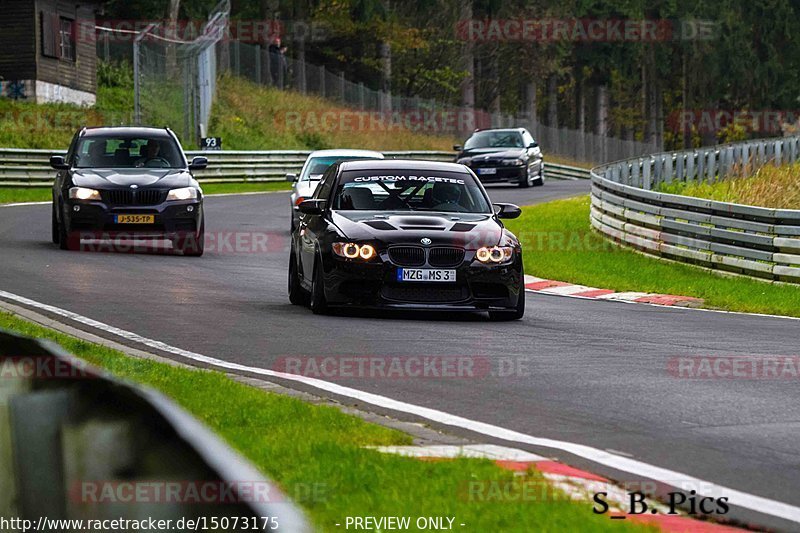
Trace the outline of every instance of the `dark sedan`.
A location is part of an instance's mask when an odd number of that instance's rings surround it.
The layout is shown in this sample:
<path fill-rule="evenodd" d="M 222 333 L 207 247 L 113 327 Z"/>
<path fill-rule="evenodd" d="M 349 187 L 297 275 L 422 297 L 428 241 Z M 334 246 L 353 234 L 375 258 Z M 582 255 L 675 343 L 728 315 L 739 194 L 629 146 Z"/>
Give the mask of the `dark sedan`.
<path fill-rule="evenodd" d="M 171 239 L 174 248 L 185 255 L 198 256 L 203 254 L 204 238 L 203 193 L 191 171 L 206 168 L 207 158 L 197 157 L 189 164 L 174 133 L 168 129 L 116 127 L 85 128 L 76 133 L 66 156 L 51 156 L 51 166 L 58 170 L 53 188 L 52 231 L 53 242 L 68 250 L 80 249 L 81 239 Z"/>
<path fill-rule="evenodd" d="M 528 131 L 523 128 L 514 128 L 510 129 L 496 129 L 476 131 L 462 146 L 457 145 L 453 148 L 458 151 L 457 162 L 469 166 L 483 183 L 492 183 L 505 182 L 517 184 L 521 187 L 540 186 L 544 184 L 544 163 L 541 149 Z"/>
<path fill-rule="evenodd" d="M 331 306 L 391 309 L 414 309 L 460 311 L 487 311 L 493 320 L 521 319 L 525 306 L 522 252 L 518 239 L 504 227 L 500 219 L 519 217 L 520 209 L 510 204 L 492 204 L 480 183 L 468 168 L 460 164 L 394 160 L 380 161 L 352 161 L 334 164 L 325 172 L 313 198 L 299 204 L 300 223 L 292 234 L 289 270 L 289 299 L 294 304 L 309 303 L 314 313 L 323 313 Z"/>

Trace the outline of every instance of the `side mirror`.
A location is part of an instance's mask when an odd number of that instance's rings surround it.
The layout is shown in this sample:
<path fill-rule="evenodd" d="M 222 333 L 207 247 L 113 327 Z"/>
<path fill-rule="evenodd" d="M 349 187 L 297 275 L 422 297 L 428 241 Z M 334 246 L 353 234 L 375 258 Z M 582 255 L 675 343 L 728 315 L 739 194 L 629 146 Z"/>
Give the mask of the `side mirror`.
<path fill-rule="evenodd" d="M 535 148 L 539 146 L 539 144 L 535 141 L 531 143 L 528 148 Z"/>
<path fill-rule="evenodd" d="M 202 170 L 207 168 L 208 164 L 208 159 L 203 156 L 195 156 L 189 165 L 189 170 Z"/>
<path fill-rule="evenodd" d="M 453 145 L 453 150 L 456 151 L 460 152 L 463 150 L 463 146 L 461 145 Z"/>
<path fill-rule="evenodd" d="M 285 176 L 285 180 L 288 182 L 293 182 L 297 181 L 298 177 L 296 174 L 291 173 L 287 173 Z"/>
<path fill-rule="evenodd" d="M 325 206 L 325 200 L 315 199 L 310 199 L 302 202 L 298 205 L 298 209 L 301 213 L 305 214 L 314 215 L 321 215 Z"/>
<path fill-rule="evenodd" d="M 55 169 L 60 170 L 65 170 L 71 168 L 66 162 L 64 156 L 54 156 L 56 155 L 50 157 L 50 166 Z"/>
<path fill-rule="evenodd" d="M 505 203 L 496 203 L 494 205 L 497 218 L 502 219 L 514 219 L 519 217 L 522 213 L 521 209 L 517 206 L 513 204 Z"/>

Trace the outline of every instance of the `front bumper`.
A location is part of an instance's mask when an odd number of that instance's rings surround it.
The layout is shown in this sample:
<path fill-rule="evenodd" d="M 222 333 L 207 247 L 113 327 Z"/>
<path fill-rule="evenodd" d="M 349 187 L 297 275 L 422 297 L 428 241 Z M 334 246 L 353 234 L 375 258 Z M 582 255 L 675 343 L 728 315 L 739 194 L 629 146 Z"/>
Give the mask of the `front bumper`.
<path fill-rule="evenodd" d="M 456 269 L 456 281 L 452 283 L 442 282 L 397 282 L 397 266 L 391 263 L 385 253 L 380 254 L 380 258 L 368 263 L 345 260 L 332 256 L 323 269 L 325 293 L 328 304 L 332 306 L 367 308 L 465 311 L 506 310 L 516 308 L 519 297 L 524 290 L 522 264 L 518 253 L 513 261 L 504 265 L 486 265 L 473 261 L 474 252 L 468 252 L 465 261 Z M 418 268 L 435 268 L 428 265 Z"/>
<path fill-rule="evenodd" d="M 82 238 L 118 238 L 126 236 L 140 238 L 162 238 L 169 239 L 189 235 L 198 235 L 203 217 L 202 199 L 194 200 L 164 202 L 156 205 L 138 206 L 122 206 L 110 205 L 100 201 L 83 201 L 69 200 L 65 201 L 63 215 L 68 233 L 79 233 Z M 154 215 L 154 224 L 117 224 L 116 215 L 133 215 Z"/>
<path fill-rule="evenodd" d="M 520 183 L 525 181 L 528 176 L 529 168 L 532 175 L 537 175 L 541 173 L 542 161 L 536 160 L 527 165 L 515 166 L 504 166 L 497 164 L 470 164 L 469 166 L 473 171 L 482 183 Z M 489 175 L 482 172 L 487 169 L 491 169 L 495 172 Z"/>

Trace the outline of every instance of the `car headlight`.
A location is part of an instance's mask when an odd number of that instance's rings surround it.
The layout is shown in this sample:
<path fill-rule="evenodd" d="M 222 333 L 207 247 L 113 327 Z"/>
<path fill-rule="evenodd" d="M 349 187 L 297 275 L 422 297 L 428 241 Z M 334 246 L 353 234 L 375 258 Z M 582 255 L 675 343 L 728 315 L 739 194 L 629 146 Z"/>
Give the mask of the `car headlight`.
<path fill-rule="evenodd" d="M 471 159 L 469 158 L 460 158 L 462 159 L 458 159 L 457 162 L 459 164 L 468 165 L 471 163 Z"/>
<path fill-rule="evenodd" d="M 69 189 L 69 198 L 72 199 L 88 201 L 89 200 L 101 200 L 101 196 L 99 191 L 94 189 L 87 188 L 81 187 L 73 187 Z"/>
<path fill-rule="evenodd" d="M 335 254 L 344 258 L 354 260 L 358 259 L 368 261 L 374 258 L 377 254 L 375 248 L 368 244 L 359 245 L 351 242 L 345 243 L 335 242 L 332 247 Z"/>
<path fill-rule="evenodd" d="M 177 201 L 194 199 L 198 199 L 198 192 L 196 188 L 190 187 L 186 187 L 184 188 L 174 189 L 169 191 L 167 198 L 167 201 Z"/>
<path fill-rule="evenodd" d="M 493 263 L 497 264 L 507 262 L 512 259 L 514 251 L 513 247 L 503 246 L 495 246 L 491 247 L 482 247 L 477 250 L 476 255 L 476 259 L 481 262 L 489 264 Z"/>
<path fill-rule="evenodd" d="M 522 166 L 525 162 L 521 159 L 505 159 L 503 160 L 502 161 L 502 165 L 507 166 Z"/>

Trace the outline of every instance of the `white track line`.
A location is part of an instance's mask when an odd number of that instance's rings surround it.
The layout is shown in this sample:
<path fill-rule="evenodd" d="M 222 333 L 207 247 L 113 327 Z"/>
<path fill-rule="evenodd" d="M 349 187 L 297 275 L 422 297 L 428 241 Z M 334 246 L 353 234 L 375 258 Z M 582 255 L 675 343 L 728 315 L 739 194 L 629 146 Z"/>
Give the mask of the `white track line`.
<path fill-rule="evenodd" d="M 383 453 L 395 454 L 408 457 L 427 458 L 481 458 L 499 461 L 528 462 L 534 462 L 547 461 L 544 457 L 522 450 L 501 446 L 488 444 L 461 445 L 453 445 L 405 446 L 373 446 L 367 447 Z"/>
<path fill-rule="evenodd" d="M 31 307 L 43 310 L 143 345 L 217 368 L 283 379 L 304 384 L 334 394 L 350 398 L 382 408 L 416 416 L 444 425 L 456 427 L 506 441 L 560 450 L 613 469 L 650 479 L 680 489 L 692 488 L 700 495 L 718 498 L 723 496 L 728 497 L 731 505 L 791 521 L 800 523 L 800 507 L 780 502 L 709 482 L 681 473 L 633 459 L 612 454 L 603 450 L 579 444 L 545 438 L 536 437 L 490 424 L 469 419 L 437 410 L 408 403 L 313 378 L 243 365 L 214 358 L 172 346 L 95 320 L 63 309 L 0 290 L 0 297 Z"/>

